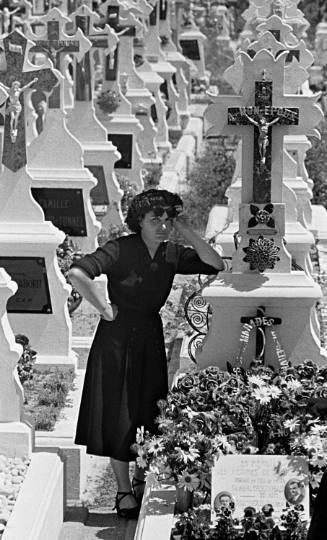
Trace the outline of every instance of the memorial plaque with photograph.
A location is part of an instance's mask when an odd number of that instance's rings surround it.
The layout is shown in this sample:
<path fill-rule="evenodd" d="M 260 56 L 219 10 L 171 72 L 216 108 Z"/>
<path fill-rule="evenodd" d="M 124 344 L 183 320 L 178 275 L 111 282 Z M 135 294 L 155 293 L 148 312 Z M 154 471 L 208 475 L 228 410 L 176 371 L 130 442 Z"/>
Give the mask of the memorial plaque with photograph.
<path fill-rule="evenodd" d="M 233 517 L 238 518 L 244 517 L 244 509 L 249 506 L 254 507 L 258 512 L 266 504 L 271 504 L 274 509 L 273 518 L 278 518 L 287 504 L 291 505 L 302 504 L 304 508 L 303 518 L 309 519 L 309 488 L 308 465 L 304 458 L 297 456 L 275 455 L 223 455 L 217 460 L 212 470 L 212 514 L 213 518 L 218 507 L 226 505 L 227 497 L 234 502 L 235 506 Z"/>
<path fill-rule="evenodd" d="M 198 41 L 194 39 L 195 40 L 180 40 L 180 46 L 182 47 L 182 51 L 183 55 L 192 60 L 200 60 L 200 53 L 199 48 Z"/>
<path fill-rule="evenodd" d="M 62 230 L 67 234 L 71 236 L 81 236 L 83 237 L 87 235 L 84 207 L 83 193 L 81 189 L 59 188 L 32 188 L 32 194 L 35 199 L 40 205 L 44 211 L 45 219 L 52 222 L 55 226 Z"/>
<path fill-rule="evenodd" d="M 93 176 L 97 178 L 98 182 L 96 186 L 90 191 L 91 200 L 93 205 L 109 205 L 109 199 L 105 177 L 103 166 L 91 165 L 85 165 L 85 167 L 89 169 Z"/>
<path fill-rule="evenodd" d="M 131 169 L 132 165 L 132 156 L 133 142 L 133 138 L 132 134 L 116 134 L 108 133 L 108 141 L 112 142 L 114 146 L 116 146 L 121 155 L 121 159 L 115 162 L 114 168 L 122 168 Z"/>
<path fill-rule="evenodd" d="M 3 267 L 10 276 L 12 280 L 16 282 L 18 286 L 17 292 L 8 300 L 7 307 L 8 313 L 28 313 L 51 314 L 52 310 L 48 281 L 45 263 L 45 259 L 41 257 L 0 257 L 0 267 Z"/>

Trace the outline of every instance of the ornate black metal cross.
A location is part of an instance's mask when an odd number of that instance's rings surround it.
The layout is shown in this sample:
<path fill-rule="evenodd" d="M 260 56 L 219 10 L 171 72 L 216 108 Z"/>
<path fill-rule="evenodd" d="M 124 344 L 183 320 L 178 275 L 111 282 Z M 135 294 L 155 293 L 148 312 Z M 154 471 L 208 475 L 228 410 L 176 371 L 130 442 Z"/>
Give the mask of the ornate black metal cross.
<path fill-rule="evenodd" d="M 53 62 L 55 69 L 61 70 L 61 53 L 79 53 L 81 45 L 80 44 L 80 36 L 75 35 L 73 36 L 65 36 L 63 40 L 61 35 L 62 31 L 62 24 L 64 23 L 59 20 L 54 19 L 46 21 L 46 28 L 45 39 L 38 39 L 32 38 L 35 44 L 32 48 L 30 52 L 40 52 L 46 55 Z M 58 86 L 52 93 L 48 101 L 49 108 L 60 108 L 60 87 Z"/>
<path fill-rule="evenodd" d="M 259 306 L 256 315 L 252 317 L 241 317 L 241 323 L 243 324 L 247 323 L 250 324 L 256 328 L 256 350 L 255 355 L 256 359 L 260 359 L 263 363 L 264 361 L 265 346 L 266 340 L 265 331 L 267 327 L 269 327 L 281 324 L 282 320 L 281 318 L 269 317 L 265 315 L 265 309 L 263 306 Z"/>
<path fill-rule="evenodd" d="M 53 71 L 49 68 L 24 71 L 27 43 L 26 37 L 19 31 L 15 30 L 3 39 L 4 53 L 5 57 L 6 71 L 0 71 L 0 83 L 7 91 L 9 96 L 6 102 L 3 145 L 2 163 L 9 169 L 15 172 L 27 164 L 26 149 L 25 122 L 24 91 L 28 88 L 33 86 L 39 90 L 46 92 L 50 92 L 57 84 L 58 80 Z"/>
<path fill-rule="evenodd" d="M 75 13 L 71 14 L 71 18 L 74 20 L 76 29 L 81 29 L 86 37 L 91 41 L 93 49 L 106 49 L 108 55 L 111 47 L 113 50 L 115 43 L 119 40 L 115 37 L 115 34 L 109 25 L 105 25 L 102 30 L 93 28 L 93 20 L 95 19 L 94 14 L 86 5 L 81 5 Z M 75 99 L 78 101 L 92 101 L 92 68 L 90 51 L 87 51 L 81 61 L 76 61 L 75 68 L 76 72 L 75 77 Z"/>
<path fill-rule="evenodd" d="M 272 106 L 273 86 L 273 82 L 265 80 L 264 73 L 262 81 L 255 81 L 255 101 L 254 106 L 228 108 L 228 125 L 254 125 L 254 131 L 253 177 L 253 197 L 252 199 L 254 203 L 264 203 L 271 202 L 271 151 L 272 125 L 298 125 L 299 117 L 299 109 L 294 107 L 288 108 Z"/>

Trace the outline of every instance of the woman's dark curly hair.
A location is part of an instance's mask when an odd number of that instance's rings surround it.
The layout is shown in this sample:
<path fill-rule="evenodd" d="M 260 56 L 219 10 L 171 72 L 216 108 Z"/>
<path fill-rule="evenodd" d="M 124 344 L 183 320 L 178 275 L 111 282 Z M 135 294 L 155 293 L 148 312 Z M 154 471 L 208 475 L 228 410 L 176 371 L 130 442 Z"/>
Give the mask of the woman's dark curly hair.
<path fill-rule="evenodd" d="M 176 217 L 181 209 L 182 209 L 183 203 L 179 196 L 166 190 L 151 189 L 140 193 L 133 198 L 130 204 L 125 221 L 131 231 L 137 233 L 141 232 L 140 222 L 148 212 L 158 209 L 159 211 L 158 215 L 162 215 L 163 211 L 167 211 L 169 217 Z"/>

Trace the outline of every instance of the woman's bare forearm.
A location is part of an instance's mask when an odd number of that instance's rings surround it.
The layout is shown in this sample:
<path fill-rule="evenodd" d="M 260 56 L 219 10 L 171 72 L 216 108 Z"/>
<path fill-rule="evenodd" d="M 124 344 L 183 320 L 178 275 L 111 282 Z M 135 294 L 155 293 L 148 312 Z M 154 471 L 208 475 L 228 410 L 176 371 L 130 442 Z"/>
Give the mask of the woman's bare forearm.
<path fill-rule="evenodd" d="M 71 283 L 84 298 L 89 302 L 101 313 L 105 310 L 108 304 L 106 300 L 94 281 L 82 270 L 78 268 L 69 269 L 68 278 Z"/>

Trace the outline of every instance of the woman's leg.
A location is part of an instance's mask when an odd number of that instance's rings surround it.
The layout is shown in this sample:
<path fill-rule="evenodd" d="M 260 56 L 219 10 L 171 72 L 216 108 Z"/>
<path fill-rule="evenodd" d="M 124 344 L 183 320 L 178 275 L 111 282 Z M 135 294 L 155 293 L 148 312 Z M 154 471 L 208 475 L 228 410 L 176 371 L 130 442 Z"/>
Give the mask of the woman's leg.
<path fill-rule="evenodd" d="M 130 463 L 110 458 L 110 462 L 116 478 L 117 484 L 117 492 L 131 492 L 131 484 L 129 476 L 129 464 Z M 120 504 L 120 507 L 125 509 L 129 508 L 133 508 L 136 506 L 134 497 L 132 494 L 123 498 Z"/>

